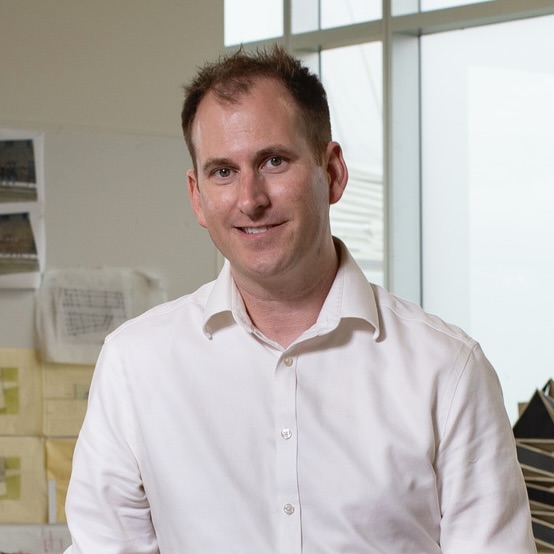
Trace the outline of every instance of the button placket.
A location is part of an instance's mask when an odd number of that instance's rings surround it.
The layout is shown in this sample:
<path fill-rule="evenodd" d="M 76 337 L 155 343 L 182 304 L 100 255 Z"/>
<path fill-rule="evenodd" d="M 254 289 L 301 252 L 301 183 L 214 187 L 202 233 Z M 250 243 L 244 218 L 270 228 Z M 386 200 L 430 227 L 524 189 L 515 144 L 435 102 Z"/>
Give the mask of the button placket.
<path fill-rule="evenodd" d="M 301 543 L 300 510 L 298 484 L 296 419 L 296 357 L 286 353 L 278 362 L 275 373 L 275 421 L 277 502 L 280 507 L 281 519 L 279 523 L 279 552 L 294 553 L 301 553 Z"/>

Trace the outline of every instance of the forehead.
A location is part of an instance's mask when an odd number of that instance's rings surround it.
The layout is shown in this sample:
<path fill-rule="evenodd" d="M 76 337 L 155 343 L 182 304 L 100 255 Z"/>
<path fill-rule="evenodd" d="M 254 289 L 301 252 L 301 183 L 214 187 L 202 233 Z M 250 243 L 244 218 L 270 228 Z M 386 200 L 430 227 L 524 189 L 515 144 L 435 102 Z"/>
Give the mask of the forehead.
<path fill-rule="evenodd" d="M 294 99 L 286 87 L 273 78 L 260 77 L 255 79 L 247 90 L 238 92 L 230 96 L 220 95 L 212 90 L 208 92 L 199 104 L 194 121 L 194 126 L 208 118 L 214 119 L 225 118 L 237 113 L 251 112 L 255 115 L 266 114 L 268 118 L 272 116 L 280 118 L 285 117 L 297 119 L 300 114 Z"/>
<path fill-rule="evenodd" d="M 211 90 L 200 102 L 192 127 L 192 138 L 196 149 L 203 150 L 209 144 L 217 143 L 221 145 L 228 140 L 237 141 L 247 140 L 253 143 L 259 140 L 271 140 L 280 136 L 301 135 L 305 137 L 303 121 L 295 101 L 287 89 L 279 82 L 270 78 L 257 78 L 248 89 L 232 99 L 223 98 Z"/>

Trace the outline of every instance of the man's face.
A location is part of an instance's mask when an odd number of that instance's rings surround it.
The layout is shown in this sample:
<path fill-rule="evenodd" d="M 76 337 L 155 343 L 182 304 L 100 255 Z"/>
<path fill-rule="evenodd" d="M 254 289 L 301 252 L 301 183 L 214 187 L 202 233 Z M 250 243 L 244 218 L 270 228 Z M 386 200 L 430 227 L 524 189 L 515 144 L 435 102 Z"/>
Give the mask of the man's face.
<path fill-rule="evenodd" d="M 260 79 L 236 104 L 222 103 L 210 93 L 201 101 L 193 125 L 192 136 L 195 147 L 197 172 L 188 171 L 189 191 L 193 208 L 200 224 L 208 229 L 212 239 L 223 255 L 230 261 L 235 278 L 245 278 L 260 282 L 267 278 L 285 278 L 292 273 L 310 275 L 323 252 L 328 250 L 330 237 L 329 218 L 329 205 L 340 198 L 344 184 L 337 185 L 333 165 L 344 163 L 337 143 L 329 144 L 322 164 L 318 164 L 308 142 L 298 111 L 290 95 L 282 85 L 271 79 Z"/>

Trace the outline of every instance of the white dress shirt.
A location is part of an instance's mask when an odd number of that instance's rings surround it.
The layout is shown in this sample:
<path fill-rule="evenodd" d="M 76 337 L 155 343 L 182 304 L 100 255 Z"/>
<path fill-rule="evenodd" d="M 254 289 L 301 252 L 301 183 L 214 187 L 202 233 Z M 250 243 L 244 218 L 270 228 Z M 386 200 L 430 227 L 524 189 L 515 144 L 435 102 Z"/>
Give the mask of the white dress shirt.
<path fill-rule="evenodd" d="M 497 377 L 478 345 L 462 331 L 369 283 L 342 244 L 340 269 L 316 323 L 285 350 L 254 329 L 226 265 L 217 280 L 184 297 L 158 307 L 123 325 L 107 338 L 94 375 L 88 410 L 76 449 L 67 503 L 67 517 L 74 544 L 66 554 L 440 554 L 524 554 L 535 552 L 526 493 Z"/>

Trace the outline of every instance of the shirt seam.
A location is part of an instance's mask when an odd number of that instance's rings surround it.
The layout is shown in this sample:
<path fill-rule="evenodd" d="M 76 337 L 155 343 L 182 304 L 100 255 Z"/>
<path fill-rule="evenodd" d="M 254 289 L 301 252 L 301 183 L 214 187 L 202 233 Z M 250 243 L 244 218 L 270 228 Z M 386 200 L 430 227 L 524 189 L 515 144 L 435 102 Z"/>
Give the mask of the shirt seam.
<path fill-rule="evenodd" d="M 443 439 L 447 432 L 450 422 L 453 405 L 461 382 L 465 374 L 471 358 L 477 346 L 477 342 L 469 351 L 462 366 L 458 372 L 456 372 L 456 368 L 459 364 L 459 360 L 462 354 L 462 348 L 456 357 L 450 369 L 452 385 L 451 384 L 452 390 L 442 426 L 439 438 L 439 443 L 437 446 L 437 453 L 442 451 Z"/>

